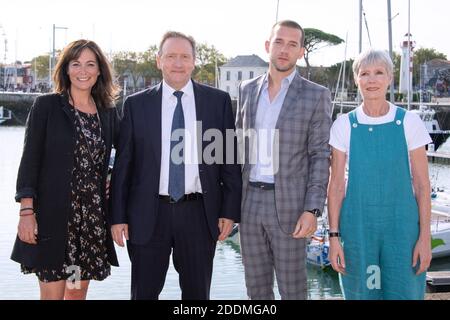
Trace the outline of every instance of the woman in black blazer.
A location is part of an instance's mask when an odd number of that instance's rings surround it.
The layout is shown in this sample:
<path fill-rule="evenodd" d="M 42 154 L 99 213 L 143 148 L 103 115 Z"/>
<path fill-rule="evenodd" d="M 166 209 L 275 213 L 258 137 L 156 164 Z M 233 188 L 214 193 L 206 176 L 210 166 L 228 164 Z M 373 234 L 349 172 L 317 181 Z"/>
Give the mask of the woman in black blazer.
<path fill-rule="evenodd" d="M 35 273 L 39 280 L 41 299 L 85 299 L 90 280 L 104 280 L 110 273 L 111 265 L 118 265 L 109 227 L 105 217 L 108 209 L 107 188 L 108 165 L 112 146 L 117 136 L 118 118 L 114 103 L 119 89 L 113 81 L 111 68 L 100 48 L 93 41 L 79 40 L 68 44 L 60 57 L 54 72 L 55 93 L 41 96 L 35 100 L 27 120 L 23 153 L 18 174 L 16 200 L 21 204 L 18 234 L 11 257 L 15 261 L 20 262 L 22 273 Z"/>

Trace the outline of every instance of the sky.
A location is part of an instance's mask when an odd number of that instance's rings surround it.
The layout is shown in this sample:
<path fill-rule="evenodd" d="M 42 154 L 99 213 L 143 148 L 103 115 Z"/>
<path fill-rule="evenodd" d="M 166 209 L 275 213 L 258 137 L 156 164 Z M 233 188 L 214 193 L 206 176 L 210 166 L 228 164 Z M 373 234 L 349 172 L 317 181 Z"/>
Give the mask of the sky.
<path fill-rule="evenodd" d="M 180 31 L 193 36 L 196 41 L 213 45 L 229 59 L 238 55 L 256 54 L 267 61 L 264 44 L 277 17 L 277 0 L 109 0 L 79 0 L 75 1 L 63 0 L 2 0 L 0 6 L 0 62 L 4 61 L 4 37 L 8 41 L 6 62 L 30 60 L 34 56 L 50 52 L 52 47 L 52 25 L 56 24 L 55 39 L 55 49 L 62 49 L 68 42 L 81 38 L 86 38 L 96 41 L 106 53 L 121 51 L 145 51 L 150 45 L 158 44 L 163 33 L 169 30 Z M 328 66 L 349 58 L 353 58 L 358 54 L 359 24 L 359 0 L 279 0 L 278 20 L 293 19 L 305 28 L 315 28 L 347 39 L 346 44 L 323 48 L 311 55 L 311 64 Z M 450 0 L 411 0 L 410 30 L 417 47 L 434 48 L 450 57 L 449 20 Z M 368 26 L 368 33 L 363 23 L 362 50 L 371 47 L 388 50 L 387 0 L 363 0 L 363 6 Z M 399 45 L 408 30 L 408 0 L 392 0 L 393 50 L 400 52 Z"/>

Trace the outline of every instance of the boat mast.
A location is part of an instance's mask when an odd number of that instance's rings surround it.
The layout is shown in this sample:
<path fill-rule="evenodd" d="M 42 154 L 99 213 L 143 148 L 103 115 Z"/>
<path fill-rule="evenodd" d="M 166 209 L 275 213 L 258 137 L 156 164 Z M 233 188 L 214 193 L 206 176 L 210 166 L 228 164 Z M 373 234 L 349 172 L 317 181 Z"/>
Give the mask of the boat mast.
<path fill-rule="evenodd" d="M 276 16 L 275 24 L 276 23 L 278 22 L 278 18 L 279 6 L 279 0 L 277 0 Z"/>
<path fill-rule="evenodd" d="M 363 9 L 362 0 L 359 0 L 359 49 L 358 53 L 360 54 L 362 51 L 362 17 Z M 358 89 L 357 94 L 357 105 L 359 106 L 361 103 L 361 97 Z"/>
<path fill-rule="evenodd" d="M 412 71 L 411 64 L 412 66 L 411 59 L 411 43 L 410 22 L 410 0 L 408 0 L 408 40 L 407 59 L 408 63 L 407 78 L 408 89 L 407 106 L 407 110 L 410 110 L 411 106 L 411 99 L 412 79 Z"/>
<path fill-rule="evenodd" d="M 347 31 L 346 37 L 345 44 L 346 42 L 344 54 L 343 68 L 343 72 L 341 88 L 341 93 L 340 114 L 344 113 L 343 112 L 343 95 L 345 87 L 346 69 L 346 59 L 347 51 L 348 37 L 348 33 Z"/>
<path fill-rule="evenodd" d="M 3 67 L 4 68 L 3 75 L 3 86 L 5 91 L 7 91 L 7 86 L 6 88 L 7 82 L 7 65 L 6 67 L 7 55 L 8 50 L 7 43 L 8 43 L 6 33 L 4 28 L 1 24 L 0 27 L 3 30 L 2 35 L 4 39 L 4 48 Z"/>
<path fill-rule="evenodd" d="M 219 88 L 218 82 L 219 76 L 219 71 L 217 61 L 217 52 L 215 55 L 215 87 L 218 88 Z"/>
<path fill-rule="evenodd" d="M 50 72 L 49 76 L 50 78 L 50 82 L 49 82 L 51 90 L 53 87 L 53 82 L 51 78 L 52 74 L 52 72 L 51 70 L 55 68 L 56 64 L 56 59 L 55 55 L 56 51 L 55 46 L 55 38 L 56 30 L 59 29 L 67 30 L 69 28 L 65 27 L 57 26 L 54 24 L 53 23 L 52 30 L 52 53 L 50 63 L 50 69 L 49 67 Z"/>
<path fill-rule="evenodd" d="M 394 60 L 393 52 L 392 37 L 392 26 L 391 7 L 391 0 L 387 0 L 388 28 L 389 48 L 389 54 L 392 60 L 393 62 Z M 393 76 L 391 81 L 390 88 L 390 102 L 393 103 L 395 102 L 394 91 L 394 78 Z"/>
<path fill-rule="evenodd" d="M 362 0 L 359 0 L 359 49 L 358 53 L 360 54 L 362 51 L 362 15 L 363 9 L 362 4 Z"/>

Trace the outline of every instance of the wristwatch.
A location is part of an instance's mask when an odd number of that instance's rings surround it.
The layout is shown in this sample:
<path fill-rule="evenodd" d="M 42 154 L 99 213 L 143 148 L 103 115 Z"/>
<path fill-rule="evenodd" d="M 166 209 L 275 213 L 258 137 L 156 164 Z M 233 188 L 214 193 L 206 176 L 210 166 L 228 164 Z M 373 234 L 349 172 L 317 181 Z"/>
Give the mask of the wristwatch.
<path fill-rule="evenodd" d="M 308 210 L 304 210 L 311 213 L 317 218 L 322 216 L 322 213 L 320 209 L 315 208 L 315 209 Z"/>

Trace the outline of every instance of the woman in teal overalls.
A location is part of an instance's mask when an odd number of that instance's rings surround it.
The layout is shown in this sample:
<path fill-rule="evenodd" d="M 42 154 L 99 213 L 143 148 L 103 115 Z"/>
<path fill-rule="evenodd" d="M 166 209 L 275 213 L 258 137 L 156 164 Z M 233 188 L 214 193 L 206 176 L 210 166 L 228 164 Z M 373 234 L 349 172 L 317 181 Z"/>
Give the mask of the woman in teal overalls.
<path fill-rule="evenodd" d="M 423 144 L 411 151 L 411 142 L 406 138 L 414 135 L 407 133 L 418 129 L 409 127 L 404 122 L 407 111 L 390 104 L 385 100 L 387 89 L 392 79 L 393 67 L 389 56 L 383 51 L 369 50 L 361 55 L 354 63 L 353 68 L 355 81 L 363 98 L 362 106 L 337 120 L 332 131 L 330 143 L 332 147 L 332 168 L 328 194 L 328 209 L 330 228 L 330 260 L 334 269 L 340 273 L 341 286 L 345 299 L 423 299 L 425 290 L 425 271 L 429 266 L 431 258 L 430 229 L 430 216 L 431 206 L 427 156 Z M 348 178 L 347 189 L 345 183 L 345 171 L 348 156 Z M 425 131 L 426 143 L 430 137 Z"/>

